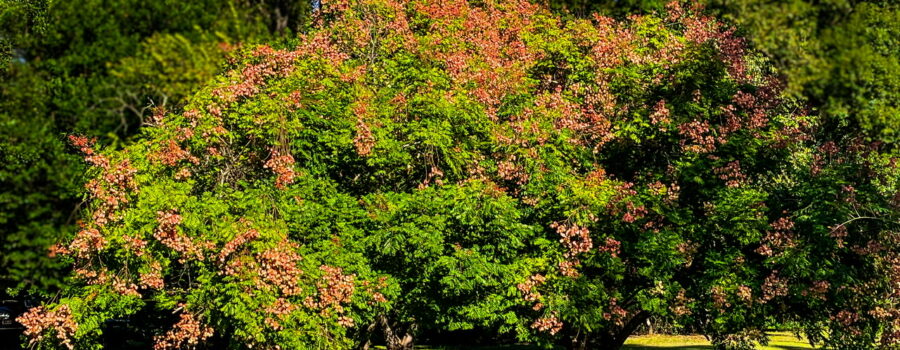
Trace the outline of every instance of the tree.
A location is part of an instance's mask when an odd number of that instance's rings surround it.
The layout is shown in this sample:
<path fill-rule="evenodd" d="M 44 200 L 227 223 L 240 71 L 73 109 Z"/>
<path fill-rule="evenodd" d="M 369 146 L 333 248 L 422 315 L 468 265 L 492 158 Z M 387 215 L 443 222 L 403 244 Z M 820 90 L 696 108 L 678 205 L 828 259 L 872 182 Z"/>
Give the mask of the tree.
<path fill-rule="evenodd" d="M 22 317 L 32 341 L 45 346 L 89 347 L 96 343 L 103 320 L 148 311 L 178 317 L 156 333 L 157 348 L 224 347 L 347 347 L 383 342 L 392 349 L 409 348 L 417 335 L 465 330 L 575 348 L 619 348 L 639 322 L 659 314 L 701 326 L 719 348 L 745 349 L 765 339 L 764 327 L 772 322 L 798 321 L 811 339 L 841 348 L 895 346 L 900 245 L 897 241 L 898 178 L 897 154 L 856 137 L 830 143 L 816 140 L 821 119 L 803 114 L 780 94 L 781 87 L 764 58 L 749 51 L 733 29 L 676 2 L 661 16 L 634 16 L 620 22 L 606 17 L 564 20 L 525 0 L 483 2 L 363 0 L 328 3 L 292 49 L 246 48 L 229 70 L 194 95 L 180 112 L 157 113 L 137 141 L 121 150 L 96 150 L 89 138 L 71 137 L 92 167 L 87 188 L 90 199 L 79 234 L 54 249 L 73 266 L 72 284 L 61 298 Z"/>
<path fill-rule="evenodd" d="M 64 141 L 65 134 L 75 132 L 101 137 L 101 143 L 116 147 L 130 138 L 151 114 L 152 108 L 178 108 L 183 99 L 216 75 L 229 52 L 241 44 L 277 38 L 267 29 L 268 13 L 276 12 L 270 5 L 249 1 L 213 0 L 196 2 L 111 0 L 71 1 L 35 1 L 1 0 L 0 7 L 0 55 L 10 58 L 0 64 L 0 191 L 0 292 L 50 294 L 62 283 L 63 267 L 47 258 L 47 249 L 52 242 L 75 232 L 82 180 L 77 176 L 86 170 Z M 290 23 L 297 26 L 307 17 L 292 13 Z M 298 27 L 280 28 L 286 33 Z"/>
<path fill-rule="evenodd" d="M 897 139 L 897 96 L 900 89 L 897 64 L 900 60 L 896 38 L 900 36 L 900 10 L 895 2 L 882 0 L 866 1 L 831 0 L 823 1 L 793 0 L 764 1 L 760 0 L 708 0 L 702 2 L 722 20 L 735 24 L 755 48 L 771 58 L 773 64 L 785 78 L 787 94 L 801 99 L 827 119 L 821 127 L 830 129 L 835 136 L 851 132 L 864 134 L 869 140 L 895 143 Z M 650 13 L 662 10 L 663 1 L 596 1 L 564 0 L 549 2 L 556 8 L 575 15 L 585 16 L 595 11 L 622 17 L 634 13 Z"/>
<path fill-rule="evenodd" d="M 748 36 L 760 50 L 770 56 L 788 78 L 788 93 L 804 97 L 826 117 L 832 129 L 839 134 L 851 130 L 864 133 L 869 139 L 890 142 L 897 142 L 897 96 L 900 89 L 897 64 L 900 53 L 896 39 L 900 34 L 900 7 L 889 1 L 832 1 L 814 2 L 802 0 L 778 1 L 774 2 L 741 1 L 710 1 L 711 6 L 718 8 L 724 17 L 746 28 Z"/>

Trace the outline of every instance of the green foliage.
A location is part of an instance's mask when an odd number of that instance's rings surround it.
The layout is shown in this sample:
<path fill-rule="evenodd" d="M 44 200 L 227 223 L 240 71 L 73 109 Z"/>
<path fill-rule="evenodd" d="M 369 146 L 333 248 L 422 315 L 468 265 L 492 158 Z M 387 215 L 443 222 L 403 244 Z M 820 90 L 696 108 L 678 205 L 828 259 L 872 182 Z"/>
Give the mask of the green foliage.
<path fill-rule="evenodd" d="M 900 45 L 897 41 L 900 36 L 900 7 L 889 1 L 821 1 L 789 0 L 773 2 L 750 0 L 710 1 L 710 5 L 719 9 L 725 17 L 744 28 L 754 45 L 773 59 L 787 78 L 788 86 L 787 92 L 805 98 L 835 125 L 836 133 L 843 133 L 847 130 L 862 130 L 873 140 L 898 141 L 898 97 L 900 93 Z"/>
<path fill-rule="evenodd" d="M 86 199 L 78 234 L 52 248 L 73 271 L 62 297 L 20 318 L 36 347 L 97 347 L 105 319 L 147 314 L 175 316 L 149 328 L 157 348 L 219 347 L 346 348 L 383 343 L 392 349 L 409 348 L 416 336 L 471 331 L 491 337 L 578 348 L 617 348 L 647 317 L 662 317 L 699 328 L 722 349 L 747 349 L 768 339 L 764 330 L 771 324 L 797 323 L 810 340 L 836 348 L 896 347 L 900 334 L 897 282 L 900 278 L 900 240 L 897 235 L 900 204 L 898 151 L 850 133 L 835 138 L 830 118 L 804 115 L 783 93 L 768 60 L 749 50 L 734 29 L 674 2 L 663 12 L 618 21 L 601 16 L 563 19 L 528 1 L 353 0 L 334 3 L 288 48 L 244 45 L 225 69 L 174 111 L 152 115 L 136 141 L 120 147 L 100 147 L 84 136 L 69 137 L 89 163 Z M 134 58 L 109 71 L 129 82 L 155 76 L 169 83 L 158 91 L 190 91 L 181 78 L 151 72 L 191 72 L 195 69 L 151 54 L 152 59 Z M 186 45 L 178 36 L 153 36 L 146 50 L 204 57 L 205 46 Z M 187 81 L 200 81 L 203 74 L 185 74 Z"/>
<path fill-rule="evenodd" d="M 0 289 L 36 293 L 51 291 L 60 285 L 62 269 L 47 257 L 47 246 L 68 234 L 74 233 L 81 192 L 79 176 L 85 169 L 62 140 L 65 134 L 77 132 L 103 137 L 103 143 L 118 146 L 136 132 L 151 114 L 152 108 L 177 108 L 183 99 L 215 75 L 233 46 L 272 38 L 264 13 L 275 9 L 253 2 L 212 0 L 199 2 L 108 0 L 74 1 L 29 1 L 5 0 L 0 3 L 0 48 L 7 59 L 0 68 L 0 155 L 3 161 L 0 171 L 0 238 L 3 243 L 0 249 Z M 304 19 L 293 13 L 295 23 Z"/>
<path fill-rule="evenodd" d="M 861 131 L 868 139 L 895 143 L 898 139 L 900 88 L 900 45 L 897 41 L 900 36 L 900 9 L 895 2 L 879 0 L 865 1 L 837 0 L 818 1 L 800 0 L 706 0 L 701 2 L 722 19 L 738 26 L 755 48 L 769 57 L 787 82 L 786 93 L 807 103 L 817 113 L 829 119 L 822 126 L 835 135 Z M 587 16 L 594 11 L 622 17 L 634 13 L 652 13 L 662 10 L 664 2 L 654 1 L 601 1 L 562 0 L 549 2 L 554 8 L 579 16 Z"/>
<path fill-rule="evenodd" d="M 391 193 L 370 195 L 366 203 L 377 216 L 365 244 L 369 248 L 373 267 L 394 276 L 403 292 L 394 303 L 396 307 L 394 311 L 401 319 L 414 320 L 433 330 L 491 329 L 503 333 L 513 330 L 519 317 L 510 310 L 518 304 L 513 286 L 526 277 L 523 273 L 542 260 L 539 256 L 540 249 L 547 249 L 552 243 L 539 236 L 540 228 L 524 223 L 523 213 L 513 198 L 482 181 L 473 181 L 460 184 L 426 188 L 411 194 Z"/>
<path fill-rule="evenodd" d="M 599 13 L 612 16 L 621 17 L 633 14 L 645 14 L 662 11 L 667 1 L 653 0 L 549 0 L 546 1 L 553 10 L 581 17 L 589 16 L 595 13 Z"/>

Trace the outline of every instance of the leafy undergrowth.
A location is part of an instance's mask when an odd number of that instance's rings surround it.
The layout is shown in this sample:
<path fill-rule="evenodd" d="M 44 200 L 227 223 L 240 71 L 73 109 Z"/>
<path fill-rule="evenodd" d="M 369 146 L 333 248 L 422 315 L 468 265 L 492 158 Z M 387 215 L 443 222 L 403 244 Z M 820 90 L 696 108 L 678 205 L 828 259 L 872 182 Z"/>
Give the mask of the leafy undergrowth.
<path fill-rule="evenodd" d="M 683 336 L 675 335 L 646 335 L 642 336 L 633 336 L 627 340 L 624 349 L 635 350 L 667 349 L 690 350 L 698 350 L 713 349 L 713 347 L 707 339 L 700 335 Z M 759 349 L 770 350 L 787 350 L 814 349 L 805 339 L 797 337 L 789 332 L 771 332 L 768 346 L 759 346 Z"/>

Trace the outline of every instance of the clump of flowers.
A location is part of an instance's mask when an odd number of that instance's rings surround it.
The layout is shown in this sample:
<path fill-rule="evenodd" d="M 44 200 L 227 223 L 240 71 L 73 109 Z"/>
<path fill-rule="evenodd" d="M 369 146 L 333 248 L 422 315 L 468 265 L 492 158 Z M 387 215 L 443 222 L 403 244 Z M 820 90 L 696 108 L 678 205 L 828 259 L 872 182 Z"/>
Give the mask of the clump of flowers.
<path fill-rule="evenodd" d="M 353 141 L 357 152 L 359 155 L 364 157 L 370 155 L 375 145 L 375 140 L 367 119 L 369 119 L 370 107 L 367 101 L 363 100 L 358 102 L 354 108 L 354 113 L 356 116 L 356 135 Z"/>
<path fill-rule="evenodd" d="M 187 348 L 195 348 L 204 340 L 213 336 L 213 328 L 202 324 L 198 316 L 189 312 L 183 312 L 179 315 L 180 319 L 173 327 L 173 328 L 164 335 L 155 337 L 154 350 L 180 349 Z"/>
<path fill-rule="evenodd" d="M 532 328 L 540 332 L 547 332 L 553 336 L 561 330 L 562 330 L 563 324 L 558 318 L 555 314 L 551 314 L 551 315 L 539 318 L 531 324 L 531 328 Z"/>
<path fill-rule="evenodd" d="M 566 249 L 564 255 L 564 259 L 559 266 L 563 275 L 571 277 L 578 277 L 578 272 L 573 268 L 579 264 L 578 255 L 590 251 L 593 247 L 593 243 L 588 228 L 576 225 L 571 225 L 554 222 L 549 227 L 556 229 L 557 233 L 561 236 L 560 241 Z"/>
<path fill-rule="evenodd" d="M 143 288 L 158 289 L 162 289 L 164 286 L 164 282 L 162 272 L 162 267 L 160 263 L 155 261 L 150 264 L 148 272 L 140 274 L 140 283 Z"/>
<path fill-rule="evenodd" d="M 533 310 L 539 310 L 545 306 L 540 302 L 542 297 L 540 293 L 535 289 L 546 281 L 546 277 L 540 274 L 531 275 L 525 282 L 517 284 L 517 289 L 524 294 L 524 299 L 529 302 L 534 302 Z"/>
<path fill-rule="evenodd" d="M 324 265 L 319 268 L 324 274 L 320 283 L 318 283 L 317 294 L 317 298 L 308 297 L 305 302 L 306 307 L 317 309 L 324 315 L 328 315 L 332 310 L 338 314 L 338 320 L 339 324 L 345 327 L 349 327 L 353 326 L 353 319 L 345 315 L 344 305 L 350 303 L 352 297 L 355 290 L 355 275 L 351 274 L 344 274 L 342 268 Z"/>
<path fill-rule="evenodd" d="M 287 185 L 293 183 L 296 177 L 296 173 L 293 167 L 295 162 L 294 157 L 287 153 L 283 154 L 277 150 L 272 149 L 269 160 L 265 163 L 264 167 L 273 171 L 278 175 L 276 179 L 276 187 L 282 189 Z"/>
<path fill-rule="evenodd" d="M 728 163 L 722 167 L 715 168 L 714 171 L 719 177 L 722 180 L 726 181 L 726 186 L 731 187 L 739 187 L 746 179 L 746 175 L 742 172 L 739 159 Z"/>
<path fill-rule="evenodd" d="M 265 322 L 267 326 L 276 330 L 283 329 L 279 321 L 283 319 L 288 315 L 297 309 L 297 306 L 285 298 L 278 298 L 274 303 L 265 309 L 266 314 L 271 315 L 270 317 L 266 317 Z"/>
<path fill-rule="evenodd" d="M 154 234 L 155 238 L 164 245 L 173 250 L 182 254 L 181 260 L 192 258 L 202 260 L 203 256 L 202 247 L 177 229 L 183 218 L 173 210 L 169 211 L 161 211 L 157 212 L 157 221 L 159 225 Z"/>
<path fill-rule="evenodd" d="M 72 312 L 68 305 L 63 304 L 54 309 L 49 309 L 43 306 L 40 306 L 30 309 L 15 320 L 25 327 L 24 334 L 30 338 L 30 344 L 34 345 L 44 339 L 48 331 L 53 331 L 55 334 L 55 341 L 69 349 L 74 349 L 73 336 L 78 329 L 78 325 L 74 320 L 72 316 Z"/>
<path fill-rule="evenodd" d="M 778 271 L 774 271 L 767 277 L 766 277 L 762 286 L 762 295 L 761 302 L 765 303 L 772 300 L 777 297 L 782 297 L 788 295 L 788 287 L 787 282 L 779 275 Z"/>
<path fill-rule="evenodd" d="M 225 262 L 230 255 L 235 252 L 244 245 L 249 242 L 255 239 L 259 238 L 260 234 L 256 229 L 251 228 L 242 233 L 238 235 L 233 239 L 225 244 L 222 248 L 219 253 L 218 258 L 220 262 Z"/>
<path fill-rule="evenodd" d="M 291 244 L 283 244 L 274 248 L 263 251 L 258 257 L 259 267 L 257 273 L 262 279 L 257 282 L 257 286 L 262 289 L 272 286 L 276 288 L 284 295 L 300 295 L 303 291 L 303 286 L 300 280 L 303 273 L 298 264 L 302 258 L 295 250 L 295 246 Z"/>
<path fill-rule="evenodd" d="M 789 217 L 781 217 L 770 225 L 772 230 L 766 232 L 766 234 L 763 239 L 763 243 L 756 251 L 760 254 L 766 256 L 771 256 L 776 253 L 795 246 L 796 244 L 793 232 L 794 223 Z"/>
<path fill-rule="evenodd" d="M 103 249 L 106 244 L 106 238 L 102 235 L 98 229 L 94 228 L 80 230 L 69 246 L 67 251 L 73 252 L 79 257 L 84 258 Z"/>
<path fill-rule="evenodd" d="M 119 218 L 117 212 L 124 205 L 129 202 L 128 194 L 136 189 L 136 184 L 134 180 L 134 175 L 137 171 L 128 159 L 113 163 L 105 156 L 93 150 L 94 140 L 90 140 L 83 136 L 69 135 L 69 141 L 85 155 L 85 161 L 92 165 L 100 171 L 100 175 L 87 182 L 85 186 L 95 203 L 95 207 L 92 217 L 93 224 L 99 227 L 105 226 L 106 224 Z"/>
<path fill-rule="evenodd" d="M 167 140 L 160 150 L 152 155 L 153 159 L 167 166 L 173 167 L 179 164 L 180 161 L 185 160 L 193 164 L 199 164 L 199 159 L 183 148 L 174 140 Z"/>

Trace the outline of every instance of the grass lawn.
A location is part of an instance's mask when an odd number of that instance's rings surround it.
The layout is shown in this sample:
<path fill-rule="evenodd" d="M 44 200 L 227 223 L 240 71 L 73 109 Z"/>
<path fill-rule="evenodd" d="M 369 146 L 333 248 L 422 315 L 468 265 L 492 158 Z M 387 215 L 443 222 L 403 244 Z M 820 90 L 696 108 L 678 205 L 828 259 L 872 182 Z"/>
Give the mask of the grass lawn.
<path fill-rule="evenodd" d="M 633 336 L 627 340 L 624 349 L 637 350 L 669 349 L 688 350 L 704 350 L 713 349 L 709 342 L 702 336 L 644 335 L 646 336 Z M 759 349 L 770 350 L 790 350 L 813 349 L 804 339 L 800 339 L 788 332 L 770 332 L 770 342 L 768 346 L 760 346 Z"/>

